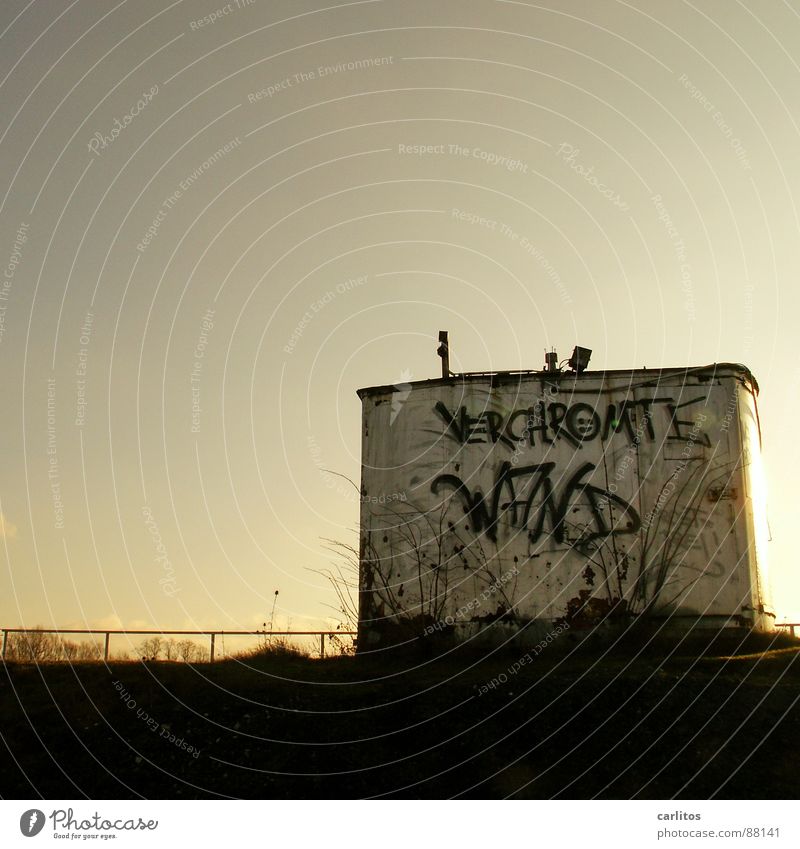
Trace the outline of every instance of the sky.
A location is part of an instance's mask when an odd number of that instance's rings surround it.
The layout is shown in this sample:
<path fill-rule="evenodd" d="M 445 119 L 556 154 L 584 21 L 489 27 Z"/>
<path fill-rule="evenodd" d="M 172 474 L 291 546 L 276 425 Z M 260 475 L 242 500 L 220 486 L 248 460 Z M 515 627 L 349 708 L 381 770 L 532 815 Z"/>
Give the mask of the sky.
<path fill-rule="evenodd" d="M 330 540 L 356 545 L 361 444 L 359 388 L 437 377 L 437 331 L 449 330 L 453 371 L 538 369 L 552 347 L 565 359 L 576 344 L 593 349 L 591 369 L 679 367 L 731 361 L 746 364 L 758 379 L 771 538 L 769 560 L 778 618 L 800 622 L 800 589 L 791 534 L 797 514 L 795 420 L 798 416 L 798 234 L 800 2 L 554 2 L 370 0 L 352 2 L 5 0 L 0 7 L 0 355 L 3 403 L 0 413 L 0 626 L 226 629 L 327 627 L 338 622 L 335 594 L 320 572 L 331 564 Z"/>

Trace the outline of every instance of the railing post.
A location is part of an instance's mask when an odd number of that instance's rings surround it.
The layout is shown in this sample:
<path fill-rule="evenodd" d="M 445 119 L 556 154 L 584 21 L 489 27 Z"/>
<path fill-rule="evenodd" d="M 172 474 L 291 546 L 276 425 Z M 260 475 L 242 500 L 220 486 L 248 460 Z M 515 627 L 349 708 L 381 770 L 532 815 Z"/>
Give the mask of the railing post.
<path fill-rule="evenodd" d="M 210 662 L 213 663 L 215 659 L 215 638 L 216 634 L 212 632 L 210 636 Z"/>
<path fill-rule="evenodd" d="M 109 652 L 110 632 L 105 632 L 104 659 L 106 663 L 109 658 Z"/>
<path fill-rule="evenodd" d="M 7 643 L 8 631 L 7 629 L 3 629 L 2 653 L 2 659 L 5 660 L 6 654 Z"/>
<path fill-rule="evenodd" d="M 325 634 L 321 632 L 320 637 L 320 658 L 324 660 L 325 654 Z"/>

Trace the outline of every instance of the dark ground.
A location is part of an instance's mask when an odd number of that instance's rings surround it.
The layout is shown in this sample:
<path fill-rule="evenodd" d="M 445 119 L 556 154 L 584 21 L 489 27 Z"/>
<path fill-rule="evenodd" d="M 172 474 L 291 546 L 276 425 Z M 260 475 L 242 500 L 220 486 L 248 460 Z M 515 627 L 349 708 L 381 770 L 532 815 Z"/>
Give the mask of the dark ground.
<path fill-rule="evenodd" d="M 674 644 L 640 653 L 636 646 L 575 649 L 564 640 L 481 696 L 480 687 L 508 670 L 525 651 L 509 648 L 487 657 L 463 652 L 430 660 L 365 657 L 318 660 L 272 656 L 202 665 L 136 662 L 0 666 L 0 795 L 4 798 L 319 798 L 401 797 L 546 798 L 797 798 L 797 755 L 800 730 L 800 642 L 730 636 L 713 644 Z"/>

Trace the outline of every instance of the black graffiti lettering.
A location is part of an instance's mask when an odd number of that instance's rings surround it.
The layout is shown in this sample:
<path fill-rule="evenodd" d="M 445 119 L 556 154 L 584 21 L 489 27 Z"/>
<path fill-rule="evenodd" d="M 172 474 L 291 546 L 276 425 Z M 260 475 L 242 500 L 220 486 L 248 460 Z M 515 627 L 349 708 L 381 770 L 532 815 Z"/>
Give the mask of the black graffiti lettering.
<path fill-rule="evenodd" d="M 535 439 L 534 434 L 539 433 L 542 444 L 553 444 L 553 439 L 549 437 L 544 402 L 536 402 L 533 408 L 533 419 L 528 421 L 528 433 L 531 446 L 535 446 Z"/>
<path fill-rule="evenodd" d="M 557 523 L 557 511 L 552 498 L 552 485 L 550 479 L 550 474 L 556 466 L 554 462 L 540 464 L 514 469 L 510 463 L 504 463 L 499 472 L 497 480 L 499 484 L 498 495 L 502 492 L 503 487 L 507 488 L 511 501 L 500 505 L 500 511 L 510 511 L 512 526 L 527 527 L 533 505 L 540 488 L 544 490 L 541 506 L 537 522 L 540 534 L 546 514 L 550 514 L 553 526 Z M 526 499 L 518 500 L 513 481 L 520 478 L 528 478 L 531 487 Z M 518 513 L 522 510 L 521 521 Z"/>
<path fill-rule="evenodd" d="M 637 437 L 635 427 L 631 417 L 631 410 L 636 408 L 638 402 L 627 400 L 621 402 L 619 412 L 620 427 L 625 429 L 627 435 L 630 442 L 635 442 Z"/>
<path fill-rule="evenodd" d="M 685 407 L 700 402 L 704 402 L 707 400 L 705 396 L 701 396 L 679 404 L 667 403 L 667 409 L 669 413 L 671 421 L 671 431 L 666 438 L 669 440 L 675 440 L 686 441 L 690 439 L 706 446 L 710 446 L 711 444 L 708 434 L 702 433 L 697 433 L 697 424 L 695 420 L 681 420 L 677 418 L 677 411 Z M 688 427 L 693 435 L 691 437 L 689 431 L 683 431 L 681 427 Z"/>
<path fill-rule="evenodd" d="M 438 401 L 433 409 L 440 416 L 447 426 L 446 434 L 460 443 L 479 444 L 501 441 L 508 445 L 513 447 L 513 441 L 502 431 L 503 417 L 501 413 L 494 411 L 484 411 L 475 417 L 471 417 L 467 414 L 466 407 L 462 406 L 457 415 L 450 412 L 443 402 Z"/>
<path fill-rule="evenodd" d="M 454 475 L 446 474 L 437 477 L 431 484 L 431 491 L 436 495 L 444 487 L 450 487 L 462 500 L 469 524 L 478 533 L 485 531 L 487 536 L 496 543 L 496 528 L 497 514 L 496 509 L 488 509 L 482 492 L 478 488 L 473 495 L 462 479 Z"/>
<path fill-rule="evenodd" d="M 643 409 L 643 415 L 647 430 L 648 436 L 651 441 L 655 439 L 655 431 L 653 425 L 653 412 L 651 408 L 654 404 L 669 404 L 674 400 L 670 397 L 655 397 L 650 399 L 646 398 L 639 399 L 637 402 Z"/>
<path fill-rule="evenodd" d="M 673 397 L 654 397 L 618 401 L 608 404 L 604 412 L 588 403 L 580 402 L 570 405 L 554 401 L 548 404 L 541 400 L 528 407 L 514 410 L 506 416 L 495 410 L 485 410 L 474 416 L 469 415 L 465 406 L 461 406 L 457 412 L 451 412 L 442 401 L 435 402 L 434 411 L 445 424 L 445 435 L 461 444 L 495 444 L 500 442 L 516 450 L 524 441 L 533 448 L 536 444 L 553 444 L 555 440 L 564 438 L 574 447 L 578 448 L 598 438 L 605 442 L 610 436 L 624 432 L 631 443 L 639 444 L 645 436 L 652 443 L 656 438 L 654 406 L 665 405 L 670 430 L 667 439 L 684 441 L 689 435 L 682 429 L 695 424 L 691 421 L 678 419 L 677 412 L 682 407 L 702 401 L 702 397 L 675 406 Z M 711 444 L 708 436 L 704 433 L 699 439 L 704 444 Z M 642 421 L 637 428 L 637 414 L 641 410 Z M 524 427 L 519 426 L 521 418 L 525 422 Z"/>
<path fill-rule="evenodd" d="M 553 444 L 553 439 L 548 436 L 544 402 L 540 402 L 536 404 L 537 414 L 537 419 L 539 423 L 530 430 L 532 434 L 537 431 L 541 433 L 543 443 L 549 444 Z"/>
<path fill-rule="evenodd" d="M 505 431 L 506 435 L 516 443 L 526 438 L 528 439 L 529 444 L 533 444 L 530 429 L 530 422 L 533 417 L 533 413 L 531 408 L 527 409 L 520 409 L 513 412 L 509 417 L 507 421 Z M 521 432 L 514 432 L 514 425 L 519 418 L 525 419 L 525 426 Z"/>
<path fill-rule="evenodd" d="M 437 401 L 434 408 L 435 412 L 438 413 L 447 426 L 447 433 L 458 442 L 463 444 L 464 440 L 464 429 L 458 422 L 455 415 L 453 415 L 442 401 Z M 466 408 L 461 406 L 461 418 L 466 418 Z"/>
<path fill-rule="evenodd" d="M 610 404 L 608 407 L 602 434 L 602 439 L 605 440 L 611 431 L 616 434 L 625 431 L 630 441 L 634 443 L 637 439 L 634 424 L 631 418 L 631 409 L 636 407 L 637 402 L 626 400 L 619 403 L 618 407 L 614 404 Z"/>
<path fill-rule="evenodd" d="M 496 443 L 499 440 L 513 447 L 513 441 L 502 431 L 503 417 L 499 412 L 493 411 L 487 411 L 481 415 L 485 419 L 486 424 L 492 443 Z"/>
<path fill-rule="evenodd" d="M 594 408 L 585 403 L 578 403 L 569 408 L 566 418 L 566 426 L 572 436 L 581 441 L 589 441 L 593 439 L 601 432 L 601 420 Z"/>
<path fill-rule="evenodd" d="M 523 520 L 522 527 L 528 527 L 528 535 L 531 542 L 535 543 L 544 533 L 545 520 L 549 517 L 555 537 L 560 543 L 563 539 L 563 517 L 560 513 L 554 499 L 553 485 L 549 473 L 542 477 L 527 502 Z M 529 527 L 530 514 L 538 488 L 542 488 L 542 495 L 541 504 L 536 513 L 536 519 L 533 529 Z"/>
<path fill-rule="evenodd" d="M 620 432 L 622 426 L 617 416 L 617 412 L 616 405 L 612 403 L 608 405 L 601 438 L 603 441 L 607 440 L 612 429 L 615 434 Z"/>
<path fill-rule="evenodd" d="M 542 402 L 537 402 L 534 406 L 514 411 L 509 417 L 505 429 L 505 436 L 511 440 L 513 445 L 519 445 L 521 441 L 526 440 L 531 447 L 536 445 L 535 434 L 539 433 L 542 444 L 552 444 L 553 440 L 547 434 L 548 427 L 545 417 Z M 519 432 L 514 432 L 514 426 L 519 418 L 525 418 L 525 427 Z"/>
<path fill-rule="evenodd" d="M 574 501 L 580 497 L 586 497 L 594 524 L 583 529 L 580 543 L 585 544 L 596 538 L 605 538 L 616 534 L 635 533 L 641 526 L 641 520 L 635 509 L 620 497 L 590 484 L 586 478 L 591 477 L 596 467 L 591 463 L 583 463 L 569 479 L 558 499 L 551 476 L 556 466 L 551 462 L 514 468 L 509 461 L 501 465 L 488 498 L 478 488 L 473 494 L 460 477 L 448 474 L 437 477 L 430 487 L 435 495 L 448 486 L 460 498 L 472 529 L 477 533 L 484 532 L 490 540 L 497 543 L 497 528 L 500 516 L 506 514 L 512 527 L 527 530 L 531 542 L 537 542 L 543 535 L 548 521 L 553 538 L 561 544 L 565 540 L 566 521 Z M 621 525 L 622 519 L 611 525 L 607 520 L 606 509 L 611 519 L 610 507 L 612 503 L 622 510 L 625 524 Z"/>
<path fill-rule="evenodd" d="M 466 442 L 469 444 L 485 444 L 488 442 L 486 425 L 481 416 L 475 418 L 466 418 L 466 430 L 467 438 Z"/>
<path fill-rule="evenodd" d="M 620 497 L 592 485 L 585 485 L 584 490 L 592 511 L 596 527 L 596 531 L 583 539 L 587 542 L 599 538 L 605 538 L 620 534 L 631 534 L 639 530 L 641 526 L 641 520 L 639 514 L 630 504 Z M 616 504 L 623 512 L 623 516 L 626 522 L 624 526 L 620 526 L 620 521 L 611 526 L 606 523 L 606 515 L 605 510 L 610 504 Z"/>
<path fill-rule="evenodd" d="M 553 402 L 548 405 L 549 419 L 549 424 L 551 431 L 555 434 L 557 438 L 565 437 L 574 447 L 578 447 L 582 444 L 568 430 L 564 421 L 568 409 L 565 404 L 558 402 Z"/>

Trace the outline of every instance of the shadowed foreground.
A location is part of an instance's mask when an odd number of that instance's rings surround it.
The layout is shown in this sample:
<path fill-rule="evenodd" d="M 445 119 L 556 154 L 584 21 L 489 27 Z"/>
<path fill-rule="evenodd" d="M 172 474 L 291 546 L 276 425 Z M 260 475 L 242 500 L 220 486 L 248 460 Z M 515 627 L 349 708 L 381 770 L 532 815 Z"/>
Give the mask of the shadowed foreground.
<path fill-rule="evenodd" d="M 715 644 L 640 649 L 634 646 L 574 649 L 567 641 L 520 665 L 524 650 L 508 649 L 478 656 L 464 651 L 433 659 L 360 657 L 319 660 L 281 656 L 195 665 L 176 663 L 98 663 L 0 666 L 0 795 L 5 798 L 189 798 L 210 797 L 289 798 L 393 796 L 419 798 L 471 797 L 566 798 L 797 798 L 796 753 L 800 727 L 798 642 L 729 636 Z"/>

